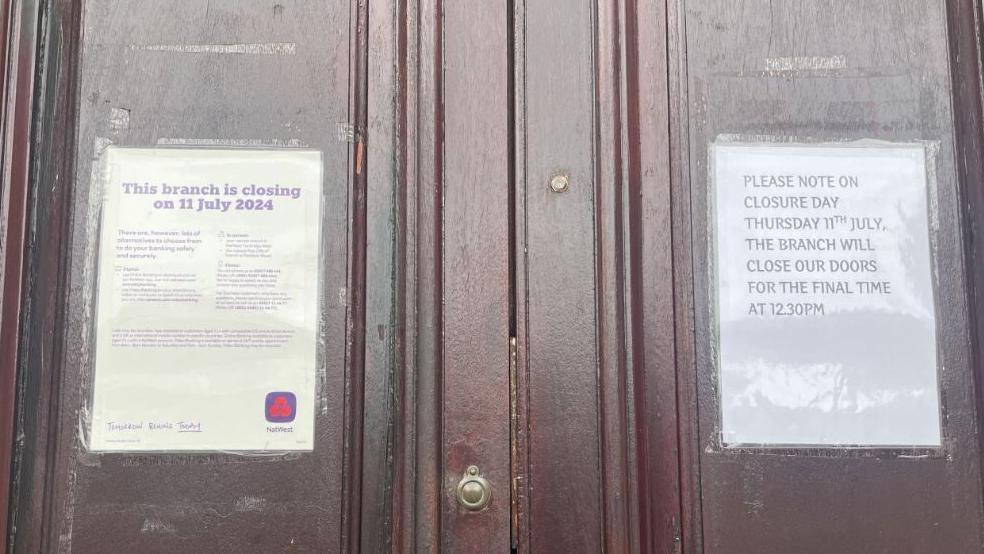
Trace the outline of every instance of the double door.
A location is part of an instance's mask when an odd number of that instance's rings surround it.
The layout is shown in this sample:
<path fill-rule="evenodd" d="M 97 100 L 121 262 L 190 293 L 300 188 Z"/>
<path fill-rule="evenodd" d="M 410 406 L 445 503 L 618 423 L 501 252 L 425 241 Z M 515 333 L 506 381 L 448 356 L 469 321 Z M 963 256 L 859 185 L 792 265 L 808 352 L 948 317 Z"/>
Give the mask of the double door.
<path fill-rule="evenodd" d="M 19 433 L 11 519 L 15 552 L 399 551 L 404 552 L 973 552 L 982 537 L 980 453 L 960 210 L 961 189 L 947 38 L 957 36 L 938 2 L 845 2 L 834 9 L 725 0 L 690 2 L 375 2 L 89 0 L 51 3 L 40 28 L 35 132 L 35 236 L 29 258 L 32 284 L 19 381 Z M 823 144 L 860 140 L 932 143 L 932 236 L 942 438 L 940 445 L 730 444 L 723 432 L 718 346 L 718 274 L 711 166 L 714 144 Z M 104 197 L 98 176 L 108 150 L 215 152 L 318 152 L 321 166 L 316 281 L 311 449 L 98 449 L 91 443 L 93 391 L 99 372 L 94 309 L 102 290 L 98 260 Z"/>

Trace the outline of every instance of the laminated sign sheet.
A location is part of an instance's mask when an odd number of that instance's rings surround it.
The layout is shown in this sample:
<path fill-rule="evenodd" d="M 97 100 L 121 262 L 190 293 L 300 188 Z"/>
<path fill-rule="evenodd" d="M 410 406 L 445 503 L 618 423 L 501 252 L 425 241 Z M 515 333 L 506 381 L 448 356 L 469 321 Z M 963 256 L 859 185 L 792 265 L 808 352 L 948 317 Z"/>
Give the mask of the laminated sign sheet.
<path fill-rule="evenodd" d="M 930 234 L 927 153 L 923 145 L 854 143 L 842 146 L 717 144 L 712 147 L 716 282 L 722 433 L 725 445 L 934 446 L 941 444 L 935 305 Z"/>
<path fill-rule="evenodd" d="M 96 348 L 89 448 L 94 451 L 273 451 L 313 449 L 315 403 L 322 164 L 320 152 L 303 150 L 206 149 L 169 148 L 143 149 L 109 147 L 104 155 L 96 300 Z"/>

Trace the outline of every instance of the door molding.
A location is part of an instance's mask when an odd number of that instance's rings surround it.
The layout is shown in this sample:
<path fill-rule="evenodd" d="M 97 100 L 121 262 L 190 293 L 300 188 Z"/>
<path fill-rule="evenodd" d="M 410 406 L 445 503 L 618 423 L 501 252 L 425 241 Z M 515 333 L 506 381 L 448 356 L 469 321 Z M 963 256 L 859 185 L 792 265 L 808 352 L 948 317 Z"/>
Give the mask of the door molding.
<path fill-rule="evenodd" d="M 30 152 L 30 171 L 22 174 L 29 189 L 31 219 L 23 244 L 27 248 L 24 273 L 32 277 L 25 283 L 24 301 L 27 308 L 23 316 L 17 380 L 17 432 L 24 437 L 14 455 L 11 496 L 13 503 L 10 521 L 15 552 L 40 552 L 57 545 L 58 525 L 50 501 L 55 454 L 52 447 L 59 432 L 56 425 L 59 388 L 56 384 L 62 357 L 64 321 L 62 314 L 67 265 L 65 253 L 74 165 L 74 133 L 64 131 L 73 128 L 80 11 L 80 4 L 64 0 L 20 2 L 35 29 L 24 33 L 22 47 L 35 64 L 24 75 L 32 100 L 26 105 L 35 112 L 33 120 L 24 127 L 17 142 Z"/>
<path fill-rule="evenodd" d="M 948 0 L 946 4 L 948 15 L 952 91 L 955 119 L 958 180 L 963 209 L 963 244 L 966 263 L 971 334 L 973 340 L 972 363 L 975 370 L 978 430 L 984 429 L 984 100 L 984 85 L 981 68 L 983 36 L 979 33 L 982 17 L 982 3 L 978 0 Z M 981 463 L 984 468 L 984 436 L 981 436 Z M 984 472 L 982 472 L 982 489 L 984 489 Z"/>
<path fill-rule="evenodd" d="M 7 545 L 11 536 L 9 504 L 12 495 L 17 493 L 16 470 L 13 466 L 16 420 L 16 397 L 19 356 L 23 342 L 20 332 L 25 310 L 24 298 L 26 253 L 29 219 L 32 145 L 31 134 L 35 85 L 35 62 L 37 39 L 38 3 L 32 0 L 4 0 L 0 6 L 0 79 L 2 83 L 0 109 L 0 134 L 3 138 L 0 159 L 0 263 L 0 519 L 1 545 Z"/>
<path fill-rule="evenodd" d="M 506 10 L 483 3 L 447 3 L 440 0 L 404 0 L 370 6 L 367 154 L 368 169 L 367 198 L 371 226 L 367 246 L 367 339 L 363 510 L 362 550 L 428 551 L 440 547 L 464 551 L 508 546 L 510 502 L 508 388 L 508 260 L 507 237 L 508 138 Z M 453 499 L 454 486 L 473 462 L 493 485 L 492 506 L 481 513 L 467 514 Z M 485 422 L 469 416 L 464 411 L 485 414 Z"/>

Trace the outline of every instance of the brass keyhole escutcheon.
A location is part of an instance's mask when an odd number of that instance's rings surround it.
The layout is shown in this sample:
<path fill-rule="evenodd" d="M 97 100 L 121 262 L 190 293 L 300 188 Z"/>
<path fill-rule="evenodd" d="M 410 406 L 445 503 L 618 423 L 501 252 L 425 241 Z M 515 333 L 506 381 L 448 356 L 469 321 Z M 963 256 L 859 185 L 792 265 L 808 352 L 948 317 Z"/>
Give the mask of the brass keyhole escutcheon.
<path fill-rule="evenodd" d="M 465 508 L 472 511 L 477 511 L 481 510 L 487 506 L 491 499 L 491 488 L 489 483 L 485 478 L 480 476 L 479 468 L 473 465 L 468 467 L 463 477 L 457 486 L 457 498 L 460 504 Z"/>

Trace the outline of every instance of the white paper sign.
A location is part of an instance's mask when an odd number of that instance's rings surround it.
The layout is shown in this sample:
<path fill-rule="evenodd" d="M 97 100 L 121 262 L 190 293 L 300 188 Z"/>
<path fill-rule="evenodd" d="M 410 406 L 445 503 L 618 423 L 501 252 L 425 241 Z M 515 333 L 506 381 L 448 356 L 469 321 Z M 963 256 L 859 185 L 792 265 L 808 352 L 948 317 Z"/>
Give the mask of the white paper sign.
<path fill-rule="evenodd" d="M 95 365 L 90 444 L 92 451 L 255 451 L 312 450 L 315 406 L 319 243 L 322 165 L 320 152 L 299 150 L 135 149 L 110 147 L 105 153 L 105 175 L 98 262 Z"/>
<path fill-rule="evenodd" d="M 914 446 L 938 446 L 941 440 L 937 367 L 936 323 L 929 237 L 926 153 L 924 146 L 868 143 L 840 146 L 712 145 L 714 215 L 720 384 L 724 444 Z"/>

